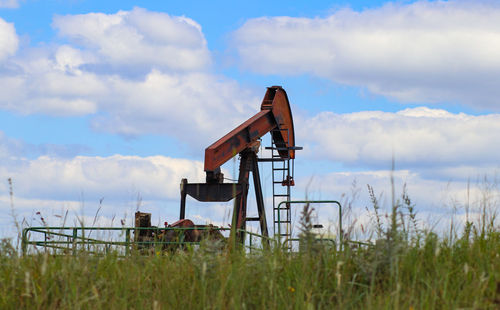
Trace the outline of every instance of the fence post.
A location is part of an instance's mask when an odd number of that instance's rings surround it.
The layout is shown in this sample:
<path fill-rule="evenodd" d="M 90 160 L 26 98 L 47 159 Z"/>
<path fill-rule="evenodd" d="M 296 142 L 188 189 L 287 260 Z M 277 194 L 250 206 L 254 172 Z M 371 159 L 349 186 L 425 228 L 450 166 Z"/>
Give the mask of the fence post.
<path fill-rule="evenodd" d="M 125 253 L 127 256 L 130 252 L 130 230 L 128 227 L 126 230 L 126 246 Z"/>
<path fill-rule="evenodd" d="M 73 228 L 73 255 L 76 255 L 77 245 L 77 230 L 78 232 L 77 228 Z"/>
<path fill-rule="evenodd" d="M 22 232 L 22 242 L 21 246 L 22 250 L 22 254 L 23 256 L 26 255 L 27 249 L 27 241 L 28 243 L 27 236 L 28 228 L 24 228 Z"/>

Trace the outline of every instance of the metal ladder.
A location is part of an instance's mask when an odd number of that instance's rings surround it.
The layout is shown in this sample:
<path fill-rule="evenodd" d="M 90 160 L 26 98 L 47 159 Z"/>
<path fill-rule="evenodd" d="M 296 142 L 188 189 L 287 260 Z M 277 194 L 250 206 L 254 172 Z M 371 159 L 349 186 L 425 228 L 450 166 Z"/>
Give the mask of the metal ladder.
<path fill-rule="evenodd" d="M 277 151 L 280 150 L 276 145 L 273 139 L 271 138 L 272 146 L 267 149 L 271 149 L 272 165 L 272 178 L 273 210 L 274 236 L 278 236 L 280 243 L 285 244 L 285 247 L 291 247 L 289 242 L 280 242 L 291 238 L 292 234 L 291 228 L 291 212 L 290 205 L 287 203 L 279 205 L 282 201 L 291 201 L 291 186 L 293 186 L 293 161 L 290 157 L 282 158 Z"/>

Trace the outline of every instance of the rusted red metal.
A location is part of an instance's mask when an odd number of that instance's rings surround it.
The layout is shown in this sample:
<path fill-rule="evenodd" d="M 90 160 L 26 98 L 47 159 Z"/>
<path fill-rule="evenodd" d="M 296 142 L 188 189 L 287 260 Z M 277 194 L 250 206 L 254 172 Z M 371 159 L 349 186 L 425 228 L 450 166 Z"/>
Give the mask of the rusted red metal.
<path fill-rule="evenodd" d="M 283 180 L 281 184 L 283 185 L 281 186 L 295 186 L 295 183 L 292 177 L 291 176 L 287 176 L 285 180 Z"/>
<path fill-rule="evenodd" d="M 273 86 L 268 88 L 263 100 L 261 107 L 261 110 L 267 110 L 271 109 L 277 125 L 276 130 L 272 132 L 273 138 L 279 149 L 278 152 L 282 158 L 286 158 L 295 159 L 295 151 L 293 148 L 295 145 L 293 119 L 287 94 L 283 88 L 279 86 Z"/>
<path fill-rule="evenodd" d="M 276 144 L 281 149 L 277 151 L 284 158 L 295 158 L 295 151 L 291 148 L 295 147 L 293 121 L 290 106 L 285 90 L 279 86 L 273 86 L 268 88 L 261 105 L 261 111 L 211 145 L 205 151 L 205 171 L 214 171 L 267 133 L 271 131 Z"/>
<path fill-rule="evenodd" d="M 199 201 L 227 201 L 234 198 L 233 220 L 232 225 L 238 232 L 237 238 L 243 243 L 247 221 L 259 221 L 263 237 L 268 235 L 267 223 L 264 205 L 264 200 L 261 186 L 257 155 L 260 145 L 259 139 L 270 132 L 272 136 L 273 145 L 272 149 L 278 151 L 279 156 L 266 159 L 262 161 L 288 161 L 295 158 L 295 145 L 293 119 L 288 98 L 284 89 L 279 86 L 268 87 L 261 105 L 261 111 L 205 149 L 205 161 L 206 183 L 188 183 L 187 179 L 182 179 L 181 184 L 180 220 L 170 226 L 191 227 L 199 227 L 190 221 L 185 219 L 185 211 L 186 197 L 190 196 Z M 240 155 L 239 177 L 237 183 L 225 183 L 220 168 L 223 164 L 238 154 Z M 252 173 L 258 213 L 258 218 L 247 217 L 247 199 L 250 173 Z M 187 239 L 196 240 L 198 235 L 197 228 L 182 235 Z M 294 186 L 293 177 L 288 176 L 282 183 L 283 186 Z M 167 232 L 166 238 L 170 240 L 174 237 L 172 232 Z"/>
<path fill-rule="evenodd" d="M 181 219 L 168 226 L 167 228 L 174 228 L 167 230 L 163 231 L 158 237 L 158 239 L 167 242 L 177 242 L 181 240 L 181 235 L 184 242 L 199 242 L 203 239 L 208 239 L 223 240 L 225 239 L 219 230 L 218 227 L 210 224 L 208 225 L 195 225 L 191 220 L 187 219 Z M 167 245 L 167 248 L 177 248 L 179 245 L 174 244 L 172 245 Z M 184 230 L 180 230 L 176 231 L 175 228 L 187 228 Z"/>
<path fill-rule="evenodd" d="M 252 143 L 276 127 L 276 123 L 271 110 L 265 110 L 258 113 L 230 132 L 210 146 L 205 151 L 205 171 L 213 171 L 248 147 Z"/>

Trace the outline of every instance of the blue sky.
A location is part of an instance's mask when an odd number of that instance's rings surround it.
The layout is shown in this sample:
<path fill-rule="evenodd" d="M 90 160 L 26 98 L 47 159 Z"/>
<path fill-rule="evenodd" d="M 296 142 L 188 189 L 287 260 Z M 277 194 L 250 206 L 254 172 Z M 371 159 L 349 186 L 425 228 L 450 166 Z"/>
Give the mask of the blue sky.
<path fill-rule="evenodd" d="M 264 1 L 260 2 L 243 3 L 236 5 L 227 1 L 206 2 L 192 1 L 170 2 L 146 1 L 139 3 L 132 1 L 20 1 L 17 9 L 3 8 L 2 16 L 6 21 L 14 23 L 18 34 L 26 45 L 34 47 L 41 45 L 67 43 L 64 39 L 59 38 L 51 24 L 54 15 L 66 15 L 99 12 L 111 14 L 139 7 L 154 11 L 166 12 L 171 15 L 184 16 L 191 18 L 200 24 L 209 48 L 214 54 L 215 65 L 212 70 L 256 87 L 265 87 L 274 82 L 279 83 L 286 77 L 289 91 L 295 93 L 295 102 L 317 101 L 314 105 L 305 107 L 305 112 L 313 114 L 322 111 L 336 102 L 335 111 L 347 112 L 371 109 L 380 109 L 397 111 L 400 106 L 397 102 L 387 101 L 384 97 L 368 96 L 360 96 L 360 88 L 335 85 L 310 76 L 288 77 L 277 74 L 270 76 L 257 75 L 242 70 L 233 64 L 228 66 L 228 60 L 223 56 L 231 52 L 228 47 L 229 35 L 250 18 L 265 16 L 284 16 L 309 17 L 326 16 L 333 10 L 347 7 L 360 11 L 367 8 L 373 8 L 382 5 L 384 1 L 338 1 L 334 3 L 326 1 L 319 1 L 313 5 L 302 3 L 274 2 L 270 4 Z M 111 137 L 97 137 L 88 129 L 86 117 L 69 119 L 54 118 L 43 115 L 22 115 L 20 119 L 10 113 L 2 113 L 3 129 L 10 136 L 34 143 L 93 144 L 88 150 L 95 150 L 95 155 L 127 154 L 152 155 L 164 152 L 165 148 L 144 136 L 136 137 L 132 143 Z M 61 131 L 60 128 L 68 126 L 68 122 L 72 124 L 72 131 Z M 219 8 L 223 8 L 224 15 L 223 19 Z M 19 121 L 27 124 L 20 128 Z"/>
<path fill-rule="evenodd" d="M 171 222 L 177 213 L 179 179 L 203 180 L 203 149 L 257 111 L 266 86 L 281 85 L 287 90 L 295 117 L 297 141 L 305 150 L 298 154 L 296 198 L 307 196 L 353 200 L 352 217 L 364 223 L 370 222 L 366 184 L 370 184 L 388 201 L 391 160 L 395 156 L 397 192 L 405 183 L 424 223 L 432 225 L 438 213 L 440 223 L 464 220 L 464 203 L 497 202 L 496 173 L 498 169 L 500 120 L 498 99 L 500 77 L 500 6 L 491 1 L 349 1 L 271 2 L 194 1 L 170 2 L 146 1 L 60 1 L 0 0 L 0 137 L 1 177 L 14 179 L 16 213 L 34 223 L 38 210 L 53 215 L 69 209 L 73 216 L 92 217 L 100 198 L 105 198 L 100 221 L 109 225 L 114 217 L 130 217 L 137 207 L 137 197 L 141 196 L 141 209 Z M 196 207 L 191 215 L 198 220 L 222 223 L 230 206 L 216 204 L 206 208 Z M 8 185 L 4 180 L 0 194 L 5 210 L 9 209 Z M 13 226 L 7 213 L 1 219 L 6 235 Z M 234 173 L 234 161 L 224 165 L 227 174 Z M 467 197 L 467 182 L 473 185 Z"/>

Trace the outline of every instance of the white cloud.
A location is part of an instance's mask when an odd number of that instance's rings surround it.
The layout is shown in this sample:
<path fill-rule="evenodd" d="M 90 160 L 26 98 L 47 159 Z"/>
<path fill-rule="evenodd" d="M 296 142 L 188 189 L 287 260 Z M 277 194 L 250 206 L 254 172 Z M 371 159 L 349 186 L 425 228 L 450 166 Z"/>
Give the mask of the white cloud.
<path fill-rule="evenodd" d="M 152 200 L 159 199 L 177 199 L 179 195 L 179 185 L 181 179 L 187 177 L 191 182 L 204 180 L 202 162 L 159 156 L 145 157 L 115 155 L 107 157 L 97 157 L 79 156 L 67 159 L 42 156 L 33 160 L 18 158 L 16 164 L 0 167 L 0 175 L 14 179 L 16 195 L 27 198 L 77 200 L 82 194 L 89 199 L 98 199 L 102 197 L 109 199 L 117 199 L 140 193 L 144 199 Z M 6 192 L 5 183 L 1 191 Z"/>
<path fill-rule="evenodd" d="M 45 114 L 57 116 L 71 116 L 94 115 L 90 120 L 93 129 L 128 136 L 151 134 L 168 135 L 191 145 L 216 139 L 257 110 L 260 100 L 249 91 L 244 90 L 234 81 L 210 72 L 210 55 L 200 26 L 189 18 L 172 16 L 136 8 L 130 12 L 121 11 L 115 14 L 92 13 L 80 15 L 56 16 L 53 23 L 63 38 L 69 38 L 69 44 L 25 49 L 9 59 L 0 75 L 0 108 L 24 114 Z"/>
<path fill-rule="evenodd" d="M 439 222 L 440 226 L 446 230 L 448 227 L 441 225 L 447 223 L 455 214 L 464 217 L 468 211 L 471 219 L 476 222 L 480 220 L 479 214 L 483 212 L 484 207 L 489 215 L 499 211 L 500 201 L 500 188 L 496 179 L 489 172 L 486 179 L 466 181 L 455 181 L 430 179 L 424 178 L 417 172 L 406 170 L 384 171 L 339 172 L 317 175 L 307 182 L 297 182 L 298 190 L 307 190 L 309 199 L 335 199 L 342 202 L 346 213 L 352 207 L 354 214 L 352 220 L 356 220 L 356 215 L 367 213 L 364 211 L 374 212 L 373 205 L 368 190 L 367 185 L 371 186 L 383 214 L 391 212 L 392 196 L 391 173 L 393 173 L 395 201 L 404 204 L 402 197 L 404 187 L 406 187 L 406 192 L 419 217 L 419 221 L 425 225 L 433 225 Z M 409 210 L 402 209 L 406 214 Z"/>
<path fill-rule="evenodd" d="M 38 153 L 52 154 L 51 148 L 55 148 L 65 153 L 65 146 L 36 146 L 8 137 L 0 131 L 0 198 L 1 211 L 0 222 L 0 238 L 14 236 L 15 232 L 14 220 L 23 225 L 42 225 L 41 216 L 48 225 L 62 225 L 67 212 L 66 225 L 79 225 L 77 218 L 85 219 L 87 225 L 91 224 L 95 215 L 99 217 L 96 225 L 110 226 L 114 217 L 113 225 L 121 225 L 121 219 L 125 220 L 126 226 L 131 226 L 134 212 L 138 210 L 152 213 L 154 225 L 175 221 L 178 217 L 180 193 L 179 185 L 182 178 L 187 178 L 192 183 L 204 181 L 205 175 L 202 162 L 192 160 L 162 156 L 153 156 L 145 157 L 116 155 L 104 157 L 90 156 L 65 157 L 49 155 L 42 155 L 33 159 L 23 156 L 33 148 L 38 148 Z M 197 202 L 189 198 L 187 214 L 194 218 L 205 219 L 209 218 L 216 222 L 227 221 L 226 213 L 230 204 L 221 203 L 208 205 Z M 13 209 L 11 209 L 11 187 L 13 195 Z M 12 179 L 12 186 L 8 183 L 8 179 Z M 224 171 L 229 178 L 229 172 Z"/>
<path fill-rule="evenodd" d="M 236 82 L 204 72 L 176 73 L 167 73 L 154 69 L 140 79 L 130 79 L 117 75 L 101 75 L 83 70 L 79 65 L 87 55 L 67 46 L 62 46 L 51 55 L 39 55 L 18 61 L 17 65 L 23 70 L 17 75 L 0 76 L 0 87 L 7 91 L 0 93 L 0 107 L 25 114 L 39 113 L 60 116 L 68 116 L 93 114 L 92 127 L 97 130 L 130 136 L 152 133 L 171 136 L 186 141 L 192 140 L 201 141 L 208 138 L 213 138 L 225 132 L 257 110 L 260 99 L 253 96 L 251 92 L 242 89 Z M 231 115 L 229 119 L 222 116 Z"/>
<path fill-rule="evenodd" d="M 8 57 L 14 55 L 17 50 L 19 42 L 13 23 L 8 23 L 0 17 L 0 62 L 3 61 Z M 1 7 L 1 2 L 0 5 Z"/>
<path fill-rule="evenodd" d="M 43 49 L 23 50 L 23 54 L 11 59 L 7 65 L 7 69 L 0 76 L 0 107 L 6 110 L 14 111 L 24 114 L 39 113 L 60 116 L 67 116 L 91 114 L 97 112 L 97 98 L 108 91 L 100 77 L 95 74 L 81 71 L 77 67 L 87 55 L 69 46 L 61 46 L 52 51 Z"/>
<path fill-rule="evenodd" d="M 327 78 L 339 83 L 365 87 L 375 94 L 379 94 L 405 102 L 438 102 L 447 101 L 464 103 L 476 107 L 500 109 L 498 102 L 500 75 L 500 6 L 493 2 L 461 1 L 420 1 L 412 4 L 388 4 L 376 9 L 368 9 L 358 12 L 347 9 L 337 11 L 325 18 L 266 17 L 251 19 L 234 33 L 234 43 L 245 68 L 263 74 L 288 74 L 295 75 L 307 73 Z"/>
<path fill-rule="evenodd" d="M 110 218 L 116 217 L 114 224 L 119 225 L 120 219 L 125 218 L 128 226 L 136 209 L 153 213 L 154 222 L 174 221 L 178 216 L 179 180 L 186 177 L 192 182 L 203 182 L 204 176 L 202 162 L 161 156 L 144 157 L 116 155 L 104 157 L 79 156 L 68 158 L 46 156 L 30 159 L 21 157 L 26 146 L 21 142 L 2 135 L 0 141 L 0 175 L 4 181 L 0 183 L 0 201 L 4 207 L 0 222 L 5 228 L 0 231 L 0 236 L 9 235 L 14 228 L 12 224 L 13 219 L 8 207 L 10 203 L 8 177 L 12 178 L 13 182 L 15 212 L 19 220 L 25 218 L 36 226 L 39 220 L 34 212 L 40 212 L 47 222 L 61 226 L 61 216 L 69 209 L 68 225 L 73 225 L 76 217 L 87 218 L 87 224 L 92 223 L 92 218 L 99 208 L 99 199 L 105 198 L 99 215 L 107 217 L 98 222 L 108 224 Z M 416 205 L 417 212 L 430 217 L 420 219 L 424 225 L 434 224 L 437 220 L 447 221 L 454 212 L 463 217 L 465 202 L 470 201 L 470 214 L 479 214 L 483 205 L 498 209 L 499 188 L 495 175 L 491 176 L 493 169 L 483 170 L 488 180 L 471 178 L 469 189 L 466 180 L 441 180 L 431 175 L 437 171 L 446 175 L 467 173 L 467 167 L 443 168 L 451 171 L 428 170 L 430 176 L 415 170 L 394 170 L 396 199 L 400 199 L 403 184 L 406 183 L 409 196 Z M 391 192 L 390 171 L 385 170 L 373 171 L 325 173 L 324 168 L 320 174 L 310 177 L 301 172 L 302 176 L 297 178 L 293 197 L 301 197 L 306 192 L 309 199 L 336 199 L 343 202 L 357 195 L 345 225 L 355 222 L 365 224 L 370 217 L 364 207 L 371 207 L 365 184 L 373 186 L 377 195 L 383 193 L 380 203 L 384 212 L 390 210 Z M 227 223 L 232 204 L 200 204 L 189 198 L 188 215 L 193 218 Z M 335 208 L 330 208 L 322 216 L 336 217 Z M 249 212 L 256 212 L 252 196 L 249 196 Z M 262 170 L 264 186 L 269 179 Z M 138 194 L 143 201 L 138 203 Z M 355 180 L 357 186 L 351 186 Z M 349 204 L 345 203 L 344 207 L 348 208 Z"/>
<path fill-rule="evenodd" d="M 451 222 L 455 224 L 455 229 L 460 232 L 466 219 L 475 223 L 478 228 L 483 220 L 482 215 L 484 211 L 488 222 L 500 209 L 500 188 L 494 175 L 488 172 L 488 178 L 469 181 L 454 181 L 423 178 L 420 173 L 410 170 L 369 170 L 354 172 L 334 172 L 328 173 L 323 168 L 319 174 L 309 177 L 302 175 L 295 180 L 296 184 L 292 194 L 293 200 L 298 200 L 306 197 L 310 200 L 338 200 L 342 206 L 344 232 L 353 229 L 353 235 L 363 240 L 375 231 L 376 215 L 367 185 L 372 186 L 379 208 L 378 213 L 385 228 L 391 223 L 390 215 L 392 211 L 392 184 L 394 184 L 394 201 L 401 207 L 399 211 L 406 215 L 409 211 L 401 194 L 406 193 L 417 219 L 419 229 L 430 229 L 439 233 L 449 233 Z M 334 204 L 326 204 L 311 203 L 313 210 L 313 222 L 323 224 L 333 235 L 337 235 L 338 223 L 338 206 Z M 292 221 L 295 233 L 300 231 L 300 214 L 303 208 L 303 204 L 292 204 Z M 395 182 L 391 184 L 391 173 Z"/>
<path fill-rule="evenodd" d="M 106 64 L 118 67 L 139 67 L 143 69 L 160 68 L 174 70 L 197 70 L 205 68 L 211 62 L 211 58 L 200 25 L 191 19 L 184 17 L 171 16 L 165 13 L 151 12 L 135 7 L 132 11 L 120 11 L 115 14 L 92 13 L 77 15 L 56 16 L 53 23 L 54 27 L 59 30 L 59 34 L 73 42 L 95 52 L 97 56 L 95 62 L 99 64 Z"/>
<path fill-rule="evenodd" d="M 141 81 L 133 81 L 121 79 L 110 79 L 109 84 L 110 93 L 100 107 L 107 112 L 105 116 L 100 116 L 93 119 L 92 126 L 96 130 L 128 135 L 135 135 L 147 133 L 167 134 L 185 142 L 204 142 L 212 140 L 221 136 L 247 117 L 251 116 L 257 110 L 259 99 L 253 97 L 248 91 L 242 90 L 236 82 L 204 73 L 192 73 L 179 75 L 165 74 L 159 71 L 154 70 Z M 250 98 L 254 99 L 251 107 Z"/>
<path fill-rule="evenodd" d="M 30 200 L 37 199 L 67 201 L 76 201 L 84 196 L 92 200 L 103 198 L 107 200 L 118 200 L 139 194 L 146 200 L 165 200 L 172 199 L 177 200 L 179 196 L 179 185 L 182 178 L 188 178 L 190 182 L 202 182 L 205 178 L 203 162 L 179 158 L 173 158 L 165 156 L 150 156 L 146 157 L 117 155 L 104 157 L 96 156 L 58 156 L 69 155 L 67 149 L 75 146 L 55 145 L 32 145 L 20 140 L 10 138 L 0 131 L 0 180 L 0 196 L 8 194 L 9 187 L 6 181 L 10 177 L 14 184 L 14 192 L 17 197 Z M 34 159 L 25 155 L 40 155 Z"/>
<path fill-rule="evenodd" d="M 395 112 L 368 111 L 340 114 L 325 111 L 311 118 L 299 121 L 297 127 L 302 129 L 296 133 L 299 139 L 305 143 L 305 155 L 315 158 L 325 159 L 351 165 L 357 165 L 377 167 L 389 167 L 393 154 L 398 167 L 455 167 L 459 166 L 482 167 L 498 167 L 498 159 L 500 155 L 500 114 L 494 114 L 474 116 L 462 113 L 455 114 L 440 110 L 420 107 Z"/>
<path fill-rule="evenodd" d="M 354 205 L 358 208 L 372 207 L 368 193 L 367 184 L 373 188 L 381 207 L 389 211 L 392 199 L 391 186 L 391 173 L 393 174 L 395 190 L 395 200 L 401 200 L 401 196 L 403 191 L 403 185 L 406 184 L 408 195 L 417 206 L 419 211 L 435 209 L 436 213 L 449 210 L 450 202 L 457 200 L 463 202 L 466 187 L 466 183 L 458 181 L 451 182 L 447 180 L 443 181 L 439 180 L 422 178 L 418 172 L 407 170 L 397 170 L 393 172 L 386 170 L 366 170 L 368 171 L 350 172 L 334 172 L 317 175 L 306 181 L 297 181 L 298 189 L 305 190 L 307 185 L 308 197 L 314 199 L 335 199 L 340 200 L 356 198 Z M 474 188 L 474 181 L 471 186 Z"/>

